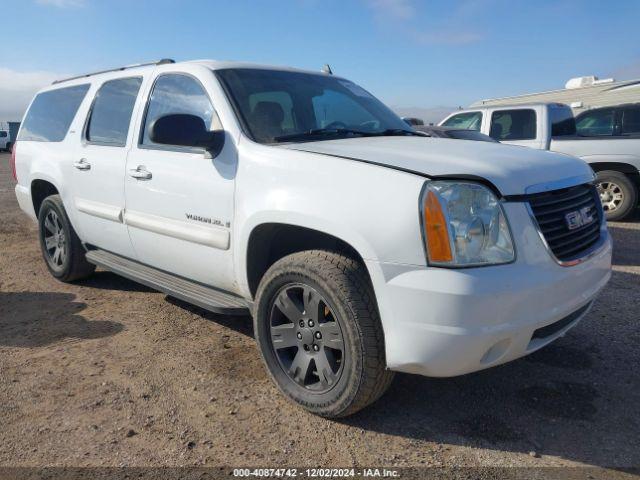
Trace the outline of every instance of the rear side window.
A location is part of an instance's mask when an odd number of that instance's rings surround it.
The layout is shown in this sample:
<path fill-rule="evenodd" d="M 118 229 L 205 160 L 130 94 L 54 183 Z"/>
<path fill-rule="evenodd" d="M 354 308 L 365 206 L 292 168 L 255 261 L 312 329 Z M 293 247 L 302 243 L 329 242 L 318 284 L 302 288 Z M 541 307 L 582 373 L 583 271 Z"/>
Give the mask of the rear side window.
<path fill-rule="evenodd" d="M 481 127 L 482 117 L 482 112 L 468 112 L 455 115 L 449 118 L 442 124 L 443 126 L 459 128 L 462 129 L 477 130 L 479 131 Z"/>
<path fill-rule="evenodd" d="M 498 141 L 523 140 L 536 139 L 536 114 L 534 110 L 530 109 L 517 109 L 513 110 L 496 111 L 492 114 L 490 132 L 490 136 Z"/>
<path fill-rule="evenodd" d="M 570 108 L 566 107 L 555 107 L 549 107 L 549 111 L 551 126 L 551 134 L 553 137 L 570 135 L 576 135 L 576 125 L 574 116 Z"/>
<path fill-rule="evenodd" d="M 0 131 L 0 138 L 4 138 L 8 136 L 7 132 L 5 131 Z"/>
<path fill-rule="evenodd" d="M 600 109 L 589 112 L 587 112 L 579 116 L 576 122 L 577 133 L 582 136 L 611 136 L 614 132 L 614 120 L 615 114 L 614 109 Z"/>
<path fill-rule="evenodd" d="M 18 140 L 52 142 L 59 142 L 63 140 L 75 115 L 89 88 L 89 84 L 85 84 L 43 92 L 36 96 L 26 116 L 19 134 Z"/>
<path fill-rule="evenodd" d="M 626 108 L 623 110 L 622 127 L 622 134 L 640 134 L 640 107 L 634 107 L 632 108 Z"/>
<path fill-rule="evenodd" d="M 210 128 L 214 113 L 213 107 L 208 96 L 199 82 L 190 76 L 181 74 L 167 74 L 160 76 L 156 81 L 147 108 L 142 140 L 142 145 L 156 145 L 149 139 L 150 128 L 154 121 L 163 116 L 173 114 L 189 114 L 198 116 L 204 120 L 206 126 Z"/>
<path fill-rule="evenodd" d="M 86 130 L 86 140 L 93 143 L 116 146 L 125 146 L 130 123 L 133 110 L 142 79 L 138 77 L 119 79 L 105 82 L 97 92 L 91 111 Z"/>

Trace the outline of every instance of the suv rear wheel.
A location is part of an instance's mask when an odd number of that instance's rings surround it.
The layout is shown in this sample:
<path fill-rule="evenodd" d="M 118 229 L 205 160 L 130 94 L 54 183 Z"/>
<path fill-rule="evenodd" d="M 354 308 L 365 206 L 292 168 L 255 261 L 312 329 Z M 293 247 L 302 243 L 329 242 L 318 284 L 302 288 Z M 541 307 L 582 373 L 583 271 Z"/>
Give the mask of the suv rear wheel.
<path fill-rule="evenodd" d="M 292 254 L 276 262 L 265 274 L 258 288 L 254 314 L 254 330 L 267 370 L 281 391 L 289 398 L 314 414 L 332 418 L 350 415 L 372 403 L 384 393 L 392 381 L 393 372 L 386 370 L 383 333 L 372 288 L 364 266 L 358 261 L 334 252 L 316 250 Z"/>
<path fill-rule="evenodd" d="M 85 251 L 78 237 L 69 220 L 59 195 L 53 195 L 44 199 L 38 213 L 39 237 L 43 257 L 49 270 L 54 277 L 65 282 L 69 282 L 90 276 L 95 270 L 95 265 L 88 263 L 85 257 Z"/>
<path fill-rule="evenodd" d="M 597 187 L 607 220 L 614 221 L 620 220 L 632 213 L 636 206 L 638 201 L 638 193 L 637 188 L 628 176 L 621 172 L 604 170 L 597 173 Z"/>

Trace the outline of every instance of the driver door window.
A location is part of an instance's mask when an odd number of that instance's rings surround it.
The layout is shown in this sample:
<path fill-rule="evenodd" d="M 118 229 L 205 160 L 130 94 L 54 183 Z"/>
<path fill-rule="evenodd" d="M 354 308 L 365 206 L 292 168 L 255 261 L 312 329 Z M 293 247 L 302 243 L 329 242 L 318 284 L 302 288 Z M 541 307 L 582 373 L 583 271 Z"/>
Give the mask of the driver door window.
<path fill-rule="evenodd" d="M 528 109 L 511 110 L 497 111 L 493 113 L 491 119 L 490 136 L 496 140 L 501 141 L 534 140 L 536 137 L 536 114 L 534 110 Z"/>
<path fill-rule="evenodd" d="M 159 77 L 155 83 L 152 94 L 148 103 L 141 141 L 141 146 L 166 149 L 164 145 L 155 144 L 149 137 L 151 125 L 160 117 L 171 114 L 189 114 L 197 116 L 203 119 L 207 127 L 211 128 L 214 111 L 211 101 L 199 81 L 190 76 L 182 74 L 166 74 Z M 169 147 L 173 149 L 182 150 L 189 149 L 188 147 Z"/>

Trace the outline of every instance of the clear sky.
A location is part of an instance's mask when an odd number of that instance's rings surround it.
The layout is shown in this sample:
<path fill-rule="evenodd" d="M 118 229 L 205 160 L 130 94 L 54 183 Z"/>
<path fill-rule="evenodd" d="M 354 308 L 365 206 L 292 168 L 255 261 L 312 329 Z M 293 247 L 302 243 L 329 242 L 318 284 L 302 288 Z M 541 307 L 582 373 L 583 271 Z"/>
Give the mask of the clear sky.
<path fill-rule="evenodd" d="M 328 62 L 335 72 L 360 84 L 391 106 L 421 108 L 465 106 L 478 99 L 559 88 L 571 77 L 594 74 L 602 78 L 612 76 L 620 79 L 640 77 L 640 1 L 519 0 L 274 0 L 270 1 L 156 0 L 0 0 L 3 33 L 0 51 L 0 120 L 18 114 L 37 86 L 59 76 L 165 57 L 181 60 L 201 58 L 228 59 L 318 69 Z"/>

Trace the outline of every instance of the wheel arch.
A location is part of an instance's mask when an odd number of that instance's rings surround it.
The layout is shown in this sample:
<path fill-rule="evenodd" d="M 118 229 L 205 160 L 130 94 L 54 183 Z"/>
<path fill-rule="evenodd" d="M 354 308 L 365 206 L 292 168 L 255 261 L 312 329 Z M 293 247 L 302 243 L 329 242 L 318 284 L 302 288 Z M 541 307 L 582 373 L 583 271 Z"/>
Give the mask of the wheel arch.
<path fill-rule="evenodd" d="M 38 216 L 40 208 L 44 199 L 51 195 L 60 194 L 60 191 L 55 184 L 48 180 L 37 178 L 31 181 L 30 188 L 31 197 L 34 209 L 35 215 Z"/>
<path fill-rule="evenodd" d="M 260 224 L 254 227 L 249 235 L 246 250 L 246 272 L 247 284 L 252 298 L 254 298 L 259 284 L 266 271 L 278 260 L 288 255 L 302 251 L 309 250 L 325 249 L 340 252 L 357 260 L 363 264 L 371 282 L 371 277 L 363 257 L 356 248 L 346 241 L 329 233 L 298 225 L 274 222 Z"/>
<path fill-rule="evenodd" d="M 596 173 L 601 171 L 610 170 L 617 171 L 629 175 L 638 175 L 639 171 L 634 165 L 627 163 L 622 162 L 606 161 L 597 161 L 589 164 Z"/>

